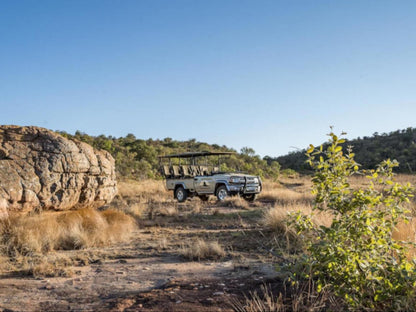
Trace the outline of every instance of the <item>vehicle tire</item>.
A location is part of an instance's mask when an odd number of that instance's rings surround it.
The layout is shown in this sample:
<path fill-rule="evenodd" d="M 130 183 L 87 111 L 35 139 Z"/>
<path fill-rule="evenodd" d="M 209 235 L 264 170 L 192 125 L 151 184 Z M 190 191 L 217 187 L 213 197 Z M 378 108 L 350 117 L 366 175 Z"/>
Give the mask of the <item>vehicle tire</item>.
<path fill-rule="evenodd" d="M 200 200 L 205 202 L 209 200 L 209 196 L 207 195 L 199 195 L 199 198 L 202 199 Z"/>
<path fill-rule="evenodd" d="M 183 202 L 187 200 L 188 194 L 187 190 L 186 190 L 181 186 L 179 186 L 175 191 L 175 197 L 178 201 L 179 202 Z"/>
<path fill-rule="evenodd" d="M 227 188 L 223 185 L 222 185 L 218 187 L 216 193 L 217 199 L 222 202 L 223 201 L 227 198 L 229 194 Z"/>
<path fill-rule="evenodd" d="M 257 196 L 257 194 L 250 194 L 248 195 L 243 195 L 243 197 L 246 201 L 250 202 L 254 202 L 256 200 Z"/>

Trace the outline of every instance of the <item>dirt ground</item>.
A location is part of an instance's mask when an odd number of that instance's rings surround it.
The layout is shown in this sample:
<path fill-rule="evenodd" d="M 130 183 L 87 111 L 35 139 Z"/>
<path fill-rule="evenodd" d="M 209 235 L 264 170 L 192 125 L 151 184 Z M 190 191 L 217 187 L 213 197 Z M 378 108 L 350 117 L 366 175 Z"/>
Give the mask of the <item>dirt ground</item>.
<path fill-rule="evenodd" d="M 71 266 L 62 277 L 46 277 L 37 278 L 26 275 L 22 272 L 7 272 L 0 277 L 0 311 L 233 311 L 233 302 L 242 302 L 244 298 L 264 284 L 272 284 L 278 288 L 281 283 L 277 278 L 274 267 L 278 260 L 268 250 L 268 243 L 260 220 L 267 203 L 257 202 L 242 209 L 238 207 L 220 207 L 215 202 L 203 203 L 198 199 L 193 199 L 184 206 L 179 205 L 175 215 L 157 215 L 139 220 L 139 226 L 130 242 L 115 246 L 68 251 L 58 251 L 49 256 L 67 258 L 71 259 Z M 225 256 L 216 260 L 187 260 L 182 255 L 181 250 L 194 243 L 198 238 L 208 241 L 216 241 L 224 248 Z M 192 203 L 201 207 L 199 213 L 188 213 Z"/>

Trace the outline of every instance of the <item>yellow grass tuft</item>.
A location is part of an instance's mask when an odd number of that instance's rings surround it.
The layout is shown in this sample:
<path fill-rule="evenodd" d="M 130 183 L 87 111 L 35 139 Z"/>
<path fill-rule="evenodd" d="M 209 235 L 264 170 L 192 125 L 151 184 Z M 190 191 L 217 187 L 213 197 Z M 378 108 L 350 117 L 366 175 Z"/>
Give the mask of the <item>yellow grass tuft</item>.
<path fill-rule="evenodd" d="M 1 238 L 5 253 L 11 256 L 18 254 L 29 255 L 35 253 L 42 253 L 54 250 L 64 249 L 65 250 L 96 246 L 100 246 L 112 243 L 127 240 L 135 227 L 135 223 L 132 218 L 119 211 L 110 211 L 100 212 L 93 209 L 84 209 L 76 211 L 70 211 L 61 213 L 51 212 L 26 216 L 17 216 L 1 222 Z"/>
<path fill-rule="evenodd" d="M 183 246 L 181 249 L 180 254 L 187 259 L 192 260 L 197 260 L 199 261 L 205 259 L 217 259 L 221 258 L 225 256 L 225 251 L 218 242 L 207 242 L 201 239 L 198 239 L 190 244 L 189 246 Z"/>
<path fill-rule="evenodd" d="M 250 296 L 245 295 L 245 300 L 242 302 L 234 298 L 231 298 L 230 301 L 234 311 L 239 312 L 281 312 L 286 311 L 286 307 L 284 303 L 283 297 L 281 292 L 278 296 L 275 296 L 270 288 L 266 285 L 262 285 L 260 289 L 260 294 L 256 293 L 258 291 L 250 292 Z"/>

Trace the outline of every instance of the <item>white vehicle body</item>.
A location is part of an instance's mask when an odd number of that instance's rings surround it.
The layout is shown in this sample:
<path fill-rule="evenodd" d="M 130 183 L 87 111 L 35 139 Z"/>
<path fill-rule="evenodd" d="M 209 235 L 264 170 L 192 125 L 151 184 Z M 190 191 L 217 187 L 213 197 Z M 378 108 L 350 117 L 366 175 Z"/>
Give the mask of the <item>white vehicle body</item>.
<path fill-rule="evenodd" d="M 233 153 L 221 152 L 216 153 L 210 152 L 196 152 L 194 153 L 188 153 L 165 156 L 160 156 L 161 163 L 161 172 L 166 180 L 166 188 L 173 191 L 175 198 L 180 202 L 185 201 L 188 197 L 197 196 L 203 200 L 207 200 L 209 195 L 215 195 L 220 201 L 224 200 L 227 196 L 240 195 L 244 198 L 250 201 L 255 200 L 257 194 L 261 193 L 262 187 L 262 182 L 260 177 L 242 173 L 226 172 L 220 172 L 218 168 L 220 167 L 220 155 L 231 155 Z M 203 165 L 198 165 L 197 159 L 215 155 L 219 157 L 219 162 L 218 166 L 210 166 L 207 162 Z M 179 159 L 178 164 L 172 164 L 172 159 Z M 169 164 L 162 165 L 164 159 L 169 160 Z M 185 160 L 186 164 L 182 164 L 180 160 Z"/>

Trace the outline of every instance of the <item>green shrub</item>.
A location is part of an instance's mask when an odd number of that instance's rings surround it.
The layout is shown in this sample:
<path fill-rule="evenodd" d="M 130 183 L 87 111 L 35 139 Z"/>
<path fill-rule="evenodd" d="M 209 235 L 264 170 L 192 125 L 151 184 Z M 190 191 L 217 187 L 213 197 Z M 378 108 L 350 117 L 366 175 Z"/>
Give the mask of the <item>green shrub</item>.
<path fill-rule="evenodd" d="M 316 197 L 313 213 L 317 211 L 324 211 L 333 214 L 333 220 L 330 226 L 314 227 L 310 216 L 304 216 L 300 212 L 291 215 L 290 223 L 307 240 L 307 253 L 299 265 L 309 268 L 310 275 L 303 274 L 302 278 L 313 278 L 317 283 L 317 292 L 330 289 L 338 296 L 342 297 L 350 310 L 405 311 L 414 309 L 416 277 L 415 263 L 406 259 L 406 244 L 392 239 L 392 233 L 399 221 L 406 218 L 407 213 L 402 204 L 408 201 L 412 191 L 410 185 L 401 185 L 394 182 L 392 170 L 399 163 L 389 160 L 383 161 L 376 170 L 366 171 L 360 170 L 350 149 L 344 154 L 341 145 L 344 141 L 331 132 L 328 148 L 316 148 L 311 145 L 307 152 L 308 162 L 315 171 L 313 179 L 313 191 Z M 365 173 L 369 180 L 368 187 L 364 189 L 353 189 L 349 183 L 349 176 Z M 293 265 L 292 269 L 294 278 L 300 278 L 299 274 Z"/>

